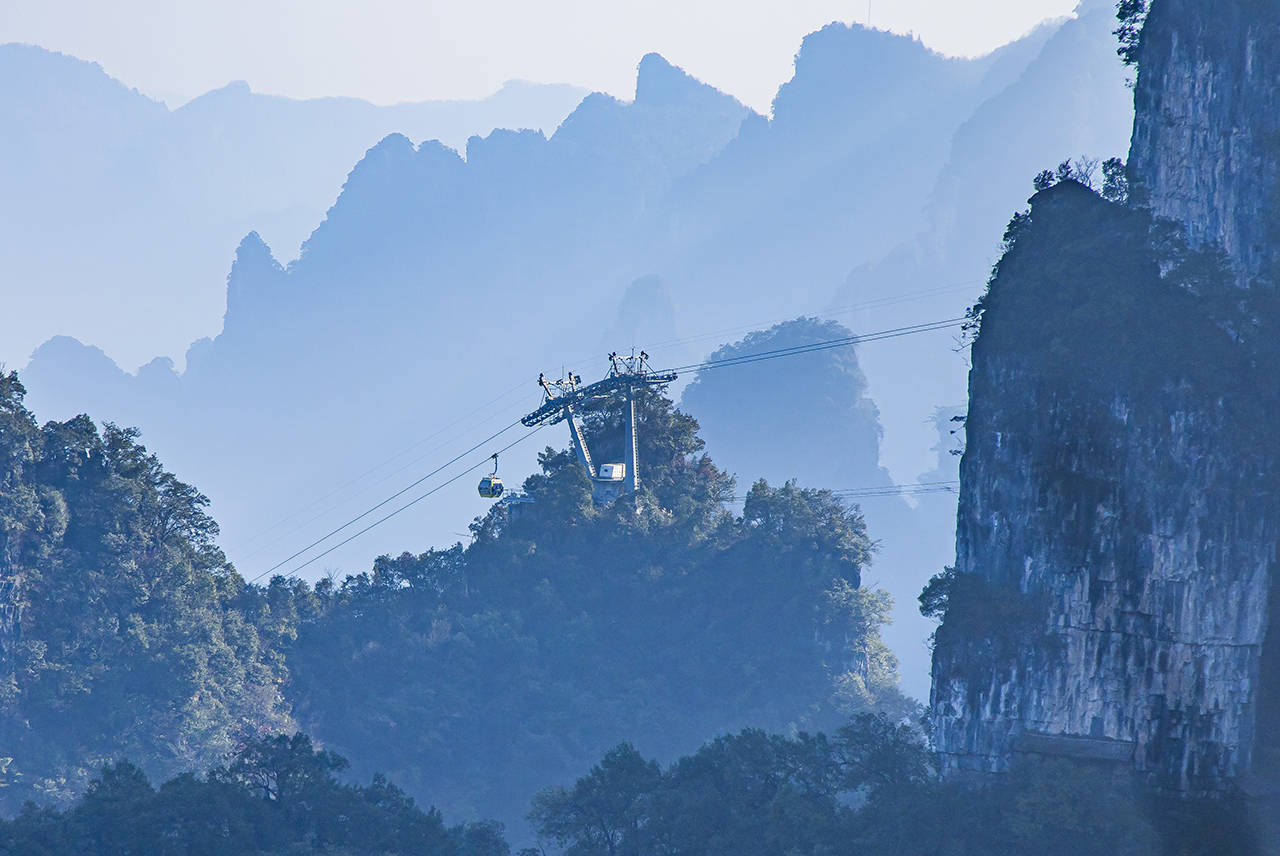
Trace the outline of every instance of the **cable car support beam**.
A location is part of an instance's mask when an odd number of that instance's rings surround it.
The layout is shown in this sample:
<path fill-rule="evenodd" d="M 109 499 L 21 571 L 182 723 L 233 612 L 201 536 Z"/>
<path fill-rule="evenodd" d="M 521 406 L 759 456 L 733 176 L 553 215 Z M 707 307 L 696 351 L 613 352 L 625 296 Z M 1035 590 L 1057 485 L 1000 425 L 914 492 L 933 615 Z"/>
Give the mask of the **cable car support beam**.
<path fill-rule="evenodd" d="M 549 381 L 544 374 L 539 374 L 538 383 L 544 394 L 543 405 L 520 420 L 527 428 L 567 421 L 575 454 L 593 482 L 593 495 L 610 501 L 617 496 L 617 481 L 603 476 L 593 460 L 587 444 L 581 418 L 574 412 L 577 406 L 621 393 L 625 401 L 622 416 L 624 432 L 623 490 L 634 495 L 640 484 L 635 392 L 638 387 L 667 385 L 678 378 L 677 372 L 654 372 L 648 365 L 648 355 L 643 351 L 625 358 L 614 352 L 608 355 L 610 370 L 603 380 L 583 387 L 580 375 L 569 373 L 565 379 Z"/>

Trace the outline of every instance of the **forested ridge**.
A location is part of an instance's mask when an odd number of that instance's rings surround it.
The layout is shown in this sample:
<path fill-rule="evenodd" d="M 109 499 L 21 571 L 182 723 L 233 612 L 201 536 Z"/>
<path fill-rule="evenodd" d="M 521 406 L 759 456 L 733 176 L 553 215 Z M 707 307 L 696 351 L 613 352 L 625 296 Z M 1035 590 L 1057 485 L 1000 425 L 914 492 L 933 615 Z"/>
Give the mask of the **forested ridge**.
<path fill-rule="evenodd" d="M 661 758 L 673 758 L 717 734 L 749 726 L 786 730 L 837 727 L 850 713 L 882 709 L 901 719 L 916 708 L 896 690 L 895 660 L 877 634 L 891 607 L 885 594 L 860 586 L 874 549 L 859 513 L 823 490 L 755 483 L 737 515 L 729 509 L 737 485 L 706 454 L 694 420 L 657 392 L 638 400 L 643 490 L 610 506 L 592 506 L 589 482 L 570 454 L 547 447 L 516 511 L 501 503 L 473 524 L 470 544 L 379 559 L 371 571 L 312 584 L 278 577 L 265 586 L 248 585 L 219 551 L 205 497 L 164 469 L 132 431 L 82 418 L 39 426 L 23 405 L 24 388 L 11 372 L 3 389 L 4 685 L 4 809 L 11 814 L 26 800 L 61 806 L 83 791 L 102 765 L 127 758 L 152 779 L 214 767 L 252 740 L 301 728 L 349 759 L 360 778 L 381 772 L 452 817 L 495 817 L 520 823 L 531 795 L 549 782 L 568 780 L 622 738 Z M 622 430 L 618 410 L 609 401 L 585 414 L 588 439 L 601 455 L 620 457 Z"/>
<path fill-rule="evenodd" d="M 263 591 L 245 585 L 216 546 L 217 525 L 205 512 L 207 501 L 196 489 L 178 480 L 137 442 L 137 433 L 108 424 L 100 430 L 87 416 L 39 427 L 22 403 L 25 390 L 14 373 L 0 377 L 0 688 L 0 803 L 10 813 L 25 799 L 59 803 L 79 792 L 101 764 L 127 755 L 155 776 L 208 766 L 245 738 L 292 726 L 279 686 L 285 673 L 282 656 L 271 637 L 270 607 Z"/>
<path fill-rule="evenodd" d="M 548 780 L 569 777 L 621 738 L 668 759 L 718 733 L 750 725 L 775 729 L 830 727 L 850 712 L 885 708 L 904 715 L 911 707 L 896 691 L 895 660 L 877 634 L 891 607 L 885 594 L 859 586 L 873 549 L 859 513 L 823 491 L 757 483 L 747 492 L 740 516 L 725 508 L 735 484 L 704 453 L 694 421 L 654 393 L 638 400 L 642 491 L 607 507 L 592 507 L 589 481 L 570 453 L 548 449 L 541 455 L 541 471 L 523 484 L 527 504 L 498 506 L 474 525 L 469 547 L 378 560 L 372 572 L 314 592 L 320 618 L 303 625 L 287 653 L 295 714 L 301 725 L 336 749 L 388 773 L 416 793 L 442 793 L 442 804 L 460 811 L 518 816 L 528 795 Z M 601 460 L 621 460 L 622 429 L 618 410 L 605 405 L 586 414 L 587 440 Z"/>
<path fill-rule="evenodd" d="M 501 824 L 489 822 L 448 823 L 436 809 L 422 809 L 395 784 L 376 774 L 367 785 L 340 782 L 347 761 L 299 734 L 250 740 L 230 762 L 199 776 L 185 773 L 156 787 L 129 761 L 107 765 L 75 804 L 63 810 L 29 804 L 14 821 L 0 821 L 0 855 L 97 856 L 111 854 L 385 854 L 389 856 L 542 856 L 925 856 L 1115 856 L 1245 856 L 1256 852 L 1240 800 L 1230 797 L 1205 803 L 1161 799 L 1141 791 L 1137 782 L 1101 768 L 1062 761 L 1024 765 L 978 789 L 964 782 L 939 780 L 932 756 L 913 727 L 881 715 L 859 714 L 833 732 L 787 736 L 751 729 L 716 738 L 668 765 L 659 764 L 626 742 L 613 747 L 570 785 L 545 788 L 532 799 L 527 814 L 536 834 L 528 847 L 513 846 Z"/>

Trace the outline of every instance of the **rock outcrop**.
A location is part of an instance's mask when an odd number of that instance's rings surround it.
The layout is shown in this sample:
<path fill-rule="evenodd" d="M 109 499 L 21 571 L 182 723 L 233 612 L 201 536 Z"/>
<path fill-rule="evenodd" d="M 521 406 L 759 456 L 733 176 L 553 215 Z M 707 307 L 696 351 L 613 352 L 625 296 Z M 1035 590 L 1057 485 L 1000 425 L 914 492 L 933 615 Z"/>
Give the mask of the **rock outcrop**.
<path fill-rule="evenodd" d="M 1273 288 L 1280 283 L 1276 267 L 1280 233 L 1280 59 L 1280 4 L 1272 0 L 1230 0 L 1208 4 L 1198 0 L 1156 0 L 1143 29 L 1138 56 L 1140 67 L 1135 94 L 1136 116 L 1131 155 L 1132 178 L 1141 186 L 1154 213 L 1183 222 L 1193 242 L 1219 242 L 1238 270 L 1240 285 L 1260 280 Z"/>
<path fill-rule="evenodd" d="M 1280 625 L 1272 605 L 1280 529 L 1280 446 L 1273 437 L 1280 406 L 1273 379 L 1280 367 L 1276 342 L 1280 311 L 1270 288 L 1234 289 L 1267 283 L 1276 252 L 1275 225 L 1280 87 L 1280 3 L 1240 0 L 1212 7 L 1184 0 L 1155 0 L 1142 37 L 1131 165 L 1135 206 L 1111 204 L 1072 180 L 1033 196 L 1030 212 L 1014 219 L 982 310 L 973 353 L 954 573 L 939 582 L 948 606 L 936 636 L 931 713 L 937 747 L 949 772 L 1005 772 L 1021 756 L 1066 756 L 1129 766 L 1166 792 L 1202 795 L 1241 787 L 1257 796 L 1274 790 L 1280 706 Z M 1168 239 L 1163 217 L 1182 222 L 1189 245 Z"/>
<path fill-rule="evenodd" d="M 1131 763 L 1162 788 L 1191 793 L 1218 791 L 1255 768 L 1268 663 L 1269 599 L 1280 531 L 1279 456 L 1269 434 L 1278 400 L 1263 388 L 1269 357 L 1224 332 L 1205 304 L 1160 271 L 1163 261 L 1146 246 L 1146 216 L 1103 201 L 1077 183 L 1066 182 L 1037 195 L 993 281 L 975 345 L 958 522 L 956 578 L 935 651 L 932 711 L 938 747 L 949 770 L 1001 772 L 1019 752 L 1109 759 Z"/>

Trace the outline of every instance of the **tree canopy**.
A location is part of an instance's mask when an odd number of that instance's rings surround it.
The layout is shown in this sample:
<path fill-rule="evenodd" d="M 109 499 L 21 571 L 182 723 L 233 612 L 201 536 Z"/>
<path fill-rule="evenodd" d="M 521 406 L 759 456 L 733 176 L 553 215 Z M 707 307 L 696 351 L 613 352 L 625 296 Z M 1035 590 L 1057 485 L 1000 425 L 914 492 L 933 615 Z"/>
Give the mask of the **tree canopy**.
<path fill-rule="evenodd" d="M 366 785 L 342 784 L 335 775 L 347 766 L 344 758 L 315 748 L 304 734 L 251 739 L 227 766 L 215 767 L 202 778 L 186 772 L 155 788 L 141 769 L 126 760 L 104 765 L 81 799 L 65 810 L 28 805 L 14 821 L 0 823 L 0 855 L 37 854 L 91 856 L 129 854 L 180 854 L 194 856 L 235 853 L 256 854 L 378 854 L 392 856 L 506 856 L 510 850 L 497 823 L 469 823 L 447 828 L 437 810 L 421 810 L 404 792 L 379 775 Z"/>
<path fill-rule="evenodd" d="M 1126 65 L 1136 66 L 1140 58 L 1141 34 L 1149 10 L 1150 0 L 1117 0 L 1117 19 L 1120 25 L 1115 32 L 1120 42 L 1118 53 Z"/>
<path fill-rule="evenodd" d="M 287 653 L 294 713 L 307 730 L 358 761 L 361 773 L 381 768 L 414 793 L 429 796 L 450 813 L 518 819 L 536 788 L 586 767 L 593 755 L 626 738 L 661 757 L 672 758 L 720 732 L 749 725 L 829 727 L 853 711 L 884 709 L 904 717 L 915 709 L 896 689 L 896 662 L 878 634 L 890 611 L 887 595 L 859 587 L 873 548 L 860 514 L 826 491 L 758 482 L 746 494 L 739 514 L 730 510 L 735 484 L 707 457 L 694 420 L 657 392 L 637 397 L 642 491 L 605 507 L 592 505 L 589 480 L 570 452 L 547 449 L 522 488 L 526 503 L 496 506 L 475 524 L 470 545 L 379 559 L 371 573 L 316 587 L 317 617 L 302 623 Z M 600 402 L 583 413 L 588 443 L 603 461 L 621 457 L 623 432 L 617 402 Z"/>
<path fill-rule="evenodd" d="M 137 432 L 108 425 L 99 430 L 87 416 L 39 427 L 23 405 L 24 388 L 14 373 L 0 374 L 0 679 L 0 745 L 8 758 L 0 775 L 0 806 L 11 811 L 26 798 L 61 800 L 82 790 L 99 764 L 128 754 L 152 775 L 197 769 L 224 755 L 244 737 L 288 727 L 290 721 L 279 689 L 283 665 L 257 624 L 268 608 L 258 591 L 245 586 L 215 544 L 218 527 L 205 511 L 208 499 L 170 473 L 137 440 Z"/>
<path fill-rule="evenodd" d="M 0 493 L 0 644 L 4 650 L 0 694 L 0 797 L 10 814 L 26 799 L 66 806 L 103 765 L 129 757 L 149 779 L 210 767 L 254 740 L 302 726 L 326 746 L 351 758 L 356 777 L 385 772 L 412 794 L 458 817 L 495 817 L 520 824 L 528 798 L 547 782 L 568 778 L 621 739 L 669 760 L 728 730 L 751 726 L 775 729 L 833 727 L 854 712 L 881 710 L 903 719 L 917 710 L 897 689 L 896 660 L 878 635 L 891 610 L 887 594 L 861 586 L 874 549 L 860 512 L 825 490 L 758 481 L 743 496 L 706 453 L 696 421 L 659 392 L 645 389 L 637 399 L 642 490 L 608 505 L 593 505 L 589 480 L 570 452 L 547 448 L 522 488 L 524 503 L 495 505 L 472 525 L 471 543 L 376 560 L 372 570 L 312 585 L 278 576 L 265 586 L 247 585 L 220 552 L 204 495 L 171 474 L 138 441 L 137 432 L 80 418 L 39 427 L 22 403 L 23 387 L 12 373 L 0 384 L 0 453 L 4 467 Z M 622 458 L 621 402 L 605 400 L 583 410 L 587 439 L 603 460 Z M 261 789 L 288 789 L 289 775 Z"/>
<path fill-rule="evenodd" d="M 529 815 L 543 844 L 571 856 L 933 856 L 1018 856 L 1031 853 L 1059 856 L 1131 856 L 1241 854 L 1256 852 L 1257 842 L 1236 798 L 1201 801 L 1162 799 L 1142 790 L 1135 776 L 1092 763 L 1024 758 L 1008 774 L 979 783 L 939 778 L 930 752 L 915 729 L 880 715 L 860 714 L 830 734 L 777 735 L 753 728 L 718 738 L 665 767 L 647 759 L 630 744 L 616 746 L 571 786 L 546 788 L 534 799 Z"/>

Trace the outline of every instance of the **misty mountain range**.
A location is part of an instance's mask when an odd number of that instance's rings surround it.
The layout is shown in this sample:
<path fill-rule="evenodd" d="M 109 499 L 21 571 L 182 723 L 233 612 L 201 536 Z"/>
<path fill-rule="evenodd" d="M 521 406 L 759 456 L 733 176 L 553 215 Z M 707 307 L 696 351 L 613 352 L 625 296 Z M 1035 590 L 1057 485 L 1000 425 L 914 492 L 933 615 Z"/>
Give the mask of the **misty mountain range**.
<path fill-rule="evenodd" d="M 234 82 L 172 109 L 109 77 L 99 65 L 20 43 L 0 45 L 0 112 L 7 130 L 0 138 L 0 183 L 5 199 L 23 201 L 0 210 L 0 269 L 9 283 L 10 311 L 0 318 L 0 360 L 22 366 L 39 343 L 55 333 L 73 335 L 102 346 L 129 370 L 159 354 L 181 355 L 191 341 L 219 329 L 230 250 L 249 230 L 257 230 L 285 257 L 291 257 L 334 200 L 350 167 L 377 139 L 395 131 L 461 148 L 469 136 L 501 127 L 554 128 L 586 94 L 573 86 L 510 82 L 488 99 L 376 105 L 353 98 L 292 99 L 252 92 L 245 82 Z"/>
<path fill-rule="evenodd" d="M 351 170 L 336 202 L 287 267 L 291 234 L 264 213 L 234 254 L 221 333 L 191 345 L 182 374 L 163 358 L 130 376 L 91 344 L 59 337 L 38 348 L 24 374 L 33 408 L 44 419 L 86 412 L 141 428 L 147 444 L 212 497 L 230 555 L 249 578 L 413 478 L 537 406 L 537 372 L 603 373 L 603 353 L 635 344 L 668 365 L 691 361 L 753 329 L 800 315 L 825 315 L 861 332 L 956 316 L 979 294 L 999 246 L 991 238 L 1028 197 L 1032 175 L 1069 157 L 1109 157 L 1126 151 L 1133 106 L 1115 50 L 1110 6 L 1095 3 L 983 58 L 945 59 L 911 38 L 835 23 L 806 38 L 767 118 L 650 54 L 640 62 L 634 101 L 589 94 L 552 132 L 499 130 L 469 139 L 462 153 L 436 142 L 413 143 L 414 128 L 382 138 Z M 791 473 L 836 488 L 861 487 L 866 479 L 909 481 L 938 466 L 935 409 L 964 401 L 964 367 L 947 332 L 866 346 L 857 352 L 867 387 L 824 391 L 812 371 L 796 369 L 714 396 L 715 372 L 697 381 L 706 403 L 685 402 L 716 434 L 734 434 L 739 450 L 723 460 L 747 482 L 778 467 L 758 410 L 778 406 L 778 383 L 800 393 L 779 418 L 800 434 L 823 414 L 802 401 L 870 397 L 861 446 L 850 453 L 851 432 L 833 431 L 787 456 L 813 459 Z M 178 295 L 213 264 L 205 254 L 160 237 L 174 210 L 244 224 L 234 200 L 214 206 L 206 193 L 141 192 L 153 215 L 145 230 L 107 212 L 115 192 L 79 190 L 69 173 L 62 198 L 45 192 L 48 219 L 83 195 L 93 203 L 67 218 L 111 249 L 76 253 L 93 261 L 77 271 L 46 266 L 30 228 L 6 252 L 5 270 L 122 299 L 90 283 L 119 274 L 110 259 L 126 256 L 140 287 L 126 300 L 146 304 L 159 282 Z M 306 571 L 364 568 L 375 554 L 447 544 L 483 506 L 465 480 Z M 896 579 L 897 613 L 922 643 L 925 630 L 901 591 L 917 590 L 949 558 L 945 539 L 914 554 L 884 552 L 874 577 Z M 890 501 L 900 518 L 893 537 L 910 540 L 912 530 L 952 531 L 954 503 Z M 503 456 L 505 473 L 528 470 L 537 446 L 565 444 L 557 432 Z M 920 694 L 928 655 L 900 650 L 906 691 Z M 138 113 L 177 116 L 207 100 L 260 97 L 224 89 L 173 113 L 136 95 Z M 67 163 L 84 141 L 66 130 L 42 132 Z M 124 159 L 119 170 L 85 164 L 133 185 L 151 167 Z M 529 90 L 546 115 L 563 90 Z M 108 107 L 103 132 L 129 133 Z M 284 508 L 305 511 L 266 535 Z M 360 487 L 316 501 L 348 481 Z"/>

